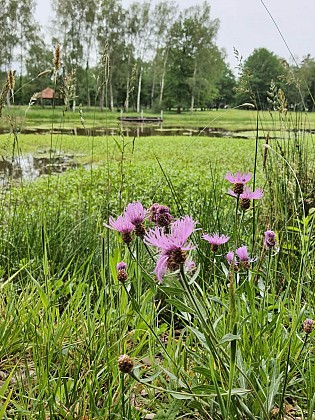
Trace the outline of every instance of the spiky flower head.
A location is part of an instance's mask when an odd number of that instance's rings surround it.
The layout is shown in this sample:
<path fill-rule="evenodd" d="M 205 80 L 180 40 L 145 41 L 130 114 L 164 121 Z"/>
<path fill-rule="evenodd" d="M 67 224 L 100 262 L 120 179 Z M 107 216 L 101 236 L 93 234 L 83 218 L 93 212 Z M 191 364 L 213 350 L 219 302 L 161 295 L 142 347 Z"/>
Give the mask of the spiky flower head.
<path fill-rule="evenodd" d="M 126 263 L 122 261 L 122 262 L 117 263 L 116 267 L 117 271 L 124 270 L 128 269 L 127 268 L 127 264 Z"/>
<path fill-rule="evenodd" d="M 162 227 L 166 227 L 170 225 L 174 220 L 173 216 L 170 213 L 169 207 L 155 203 L 150 207 L 149 211 L 150 213 L 149 220 L 155 223 L 157 226 Z"/>
<path fill-rule="evenodd" d="M 128 217 L 131 223 L 136 226 L 137 225 L 142 224 L 146 216 L 147 212 L 139 201 L 135 202 L 133 202 L 128 204 L 126 208 L 125 213 Z"/>
<path fill-rule="evenodd" d="M 253 191 L 249 190 L 251 189 L 247 187 L 245 187 L 244 191 L 240 194 L 236 194 L 233 190 L 229 189 L 228 191 L 229 195 L 234 196 L 232 197 L 240 198 L 240 207 L 244 210 L 246 210 L 250 208 L 250 204 L 251 200 L 261 199 L 263 195 L 263 190 L 259 189 L 259 188 Z"/>
<path fill-rule="evenodd" d="M 243 246 L 236 249 L 236 254 L 240 261 L 241 266 L 244 268 L 249 268 L 251 262 L 255 261 L 255 259 L 254 258 L 250 258 L 248 253 L 247 246 Z"/>
<path fill-rule="evenodd" d="M 158 280 L 162 283 L 162 277 L 166 274 L 167 270 L 173 271 L 178 270 L 180 266 L 186 262 L 186 251 L 196 248 L 190 243 L 186 242 L 195 229 L 196 222 L 189 216 L 185 216 L 185 217 L 174 222 L 170 226 L 170 232 L 165 234 L 165 228 L 156 227 L 155 229 L 150 229 L 146 234 L 144 238 L 144 242 L 149 245 L 157 247 L 159 250 L 159 255 L 154 272 L 157 276 Z"/>
<path fill-rule="evenodd" d="M 121 373 L 127 374 L 131 372 L 133 368 L 133 361 L 128 355 L 124 354 L 122 355 L 120 355 L 118 359 L 118 367 Z"/>
<path fill-rule="evenodd" d="M 227 242 L 230 238 L 228 236 L 222 235 L 217 234 L 219 233 L 215 233 L 211 235 L 207 234 L 203 234 L 202 237 L 202 239 L 206 240 L 211 246 L 211 250 L 214 252 L 216 252 L 219 246 Z"/>
<path fill-rule="evenodd" d="M 224 178 L 233 184 L 234 184 L 233 191 L 236 195 L 243 193 L 244 189 L 244 185 L 252 178 L 252 174 L 250 173 L 245 173 L 237 172 L 235 176 L 230 172 L 228 172 Z"/>
<path fill-rule="evenodd" d="M 192 260 L 187 260 L 185 261 L 185 265 L 186 269 L 190 272 L 194 272 L 192 271 L 196 270 L 196 263 Z"/>
<path fill-rule="evenodd" d="M 313 330 L 315 325 L 315 321 L 311 319 L 306 319 L 303 323 L 303 329 L 306 334 L 310 334 Z"/>
<path fill-rule="evenodd" d="M 134 229 L 134 226 L 130 221 L 127 215 L 120 215 L 116 220 L 111 216 L 110 215 L 109 221 L 109 225 L 104 223 L 104 226 L 113 230 L 115 230 L 121 233 L 123 241 L 128 244 L 132 241 L 131 234 L 131 233 Z"/>
<path fill-rule="evenodd" d="M 128 204 L 125 211 L 125 215 L 129 218 L 130 222 L 135 226 L 135 232 L 136 236 L 143 238 L 145 234 L 145 229 L 143 225 L 143 222 L 146 216 L 147 212 L 148 211 L 144 209 L 143 205 L 139 202 L 135 202 Z"/>
<path fill-rule="evenodd" d="M 264 234 L 264 245 L 267 249 L 271 249 L 275 248 L 277 243 L 276 239 L 276 235 L 274 231 L 270 230 L 266 230 Z"/>
<path fill-rule="evenodd" d="M 229 265 L 233 264 L 234 270 L 237 271 L 239 270 L 238 262 L 234 252 L 233 251 L 229 251 L 225 256 Z"/>
<path fill-rule="evenodd" d="M 123 283 L 128 280 L 128 275 L 126 269 L 127 269 L 127 265 L 124 261 L 120 262 L 116 265 L 117 273 L 117 277 L 118 281 L 122 282 Z"/>
<path fill-rule="evenodd" d="M 6 81 L 3 86 L 1 91 L 0 98 L 0 118 L 2 115 L 2 109 L 4 108 L 7 97 L 7 95 L 9 92 L 10 91 L 8 81 Z"/>

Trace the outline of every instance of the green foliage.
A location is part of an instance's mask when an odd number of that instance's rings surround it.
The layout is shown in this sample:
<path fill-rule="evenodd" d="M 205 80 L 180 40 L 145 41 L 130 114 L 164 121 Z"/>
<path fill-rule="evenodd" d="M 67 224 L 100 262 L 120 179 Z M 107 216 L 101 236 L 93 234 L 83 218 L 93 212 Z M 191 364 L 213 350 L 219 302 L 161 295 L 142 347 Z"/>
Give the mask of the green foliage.
<path fill-rule="evenodd" d="M 252 54 L 246 59 L 242 67 L 242 73 L 240 83 L 239 96 L 238 103 L 247 102 L 252 99 L 259 109 L 267 109 L 268 107 L 267 95 L 271 83 L 273 82 L 280 87 L 284 87 L 279 78 L 283 78 L 287 72 L 287 68 L 283 66 L 283 61 L 272 52 L 265 48 L 254 49 Z M 246 88 L 243 88 L 244 84 L 248 84 Z"/>
<path fill-rule="evenodd" d="M 172 26 L 170 34 L 168 69 L 166 84 L 166 88 L 164 100 L 168 108 L 176 107 L 179 112 L 183 108 L 189 108 L 193 109 L 195 105 L 203 107 L 212 100 L 217 95 L 216 85 L 216 81 L 220 78 L 221 72 L 224 67 L 222 58 L 220 53 L 214 44 L 214 39 L 218 29 L 218 21 L 210 19 L 210 7 L 206 2 L 201 6 L 192 7 L 183 12 Z"/>
<path fill-rule="evenodd" d="M 81 114 L 70 115 L 62 108 L 53 110 L 5 108 L 10 117 L 12 134 L 1 136 L 1 155 L 11 162 L 27 154 L 44 152 L 50 165 L 63 152 L 72 155 L 87 166 L 56 175 L 51 172 L 33 182 L 16 181 L 10 173 L 5 174 L 0 211 L 1 238 L 0 243 L 1 381 L 2 415 L 8 418 L 118 418 L 139 419 L 154 413 L 157 418 L 234 419 L 258 418 L 265 419 L 294 410 L 310 420 L 314 410 L 314 330 L 307 334 L 301 325 L 306 318 L 314 318 L 314 203 L 313 199 L 314 141 L 308 130 L 314 125 L 313 114 L 290 114 L 280 106 L 287 98 L 276 90 L 276 110 L 268 113 L 230 110 L 189 114 L 167 116 L 173 125 L 196 125 L 250 128 L 254 134 L 252 139 L 163 136 L 156 137 L 90 136 L 67 136 L 59 134 L 37 136 L 18 134 L 24 124 L 54 127 L 77 126 Z M 196 271 L 169 270 L 159 285 L 153 273 L 158 251 L 136 237 L 127 247 L 120 234 L 102 225 L 123 212 L 128 202 L 140 200 L 147 209 L 154 203 L 168 205 L 174 218 L 190 214 L 199 224 L 190 239 L 194 246 L 190 253 L 196 264 Z M 246 211 L 241 210 L 238 200 L 226 194 L 229 184 L 224 178 L 227 170 L 253 172 L 250 186 L 264 188 L 264 196 Z M 228 265 L 225 252 L 247 244 L 252 261 L 247 265 Z M 229 242 L 215 251 L 200 237 L 203 232 L 219 232 L 230 236 Z M 135 366 L 129 375 L 120 372 L 117 361 L 121 354 L 129 354 Z M 104 124 L 104 113 L 84 111 L 86 125 L 90 127 Z M 267 250 L 263 242 L 263 232 L 268 229 L 276 231 L 277 249 Z M 127 280 L 119 283 L 116 266 L 121 260 L 127 263 Z M 143 223 L 148 230 L 154 224 L 146 219 Z M 271 135 L 258 138 L 268 130 Z"/>

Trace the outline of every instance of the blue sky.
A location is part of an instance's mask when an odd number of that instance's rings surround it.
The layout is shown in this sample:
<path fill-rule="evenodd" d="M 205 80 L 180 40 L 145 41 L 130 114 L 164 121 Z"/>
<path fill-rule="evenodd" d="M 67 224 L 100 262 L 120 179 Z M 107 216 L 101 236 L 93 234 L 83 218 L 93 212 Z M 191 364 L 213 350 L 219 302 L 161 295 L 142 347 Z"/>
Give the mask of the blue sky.
<path fill-rule="evenodd" d="M 255 48 L 265 47 L 291 63 L 292 59 L 289 52 L 276 27 L 265 8 L 263 2 L 268 9 L 282 33 L 284 38 L 295 58 L 299 61 L 308 54 L 315 58 L 315 0 L 208 0 L 211 6 L 213 18 L 219 18 L 221 23 L 217 39 L 217 45 L 226 50 L 228 62 L 233 70 L 238 63 L 234 57 L 233 48 L 235 47 L 245 59 L 252 53 Z M 38 6 L 36 16 L 38 20 L 47 21 L 52 14 L 49 0 L 37 0 Z M 203 0 L 182 0 L 177 2 L 182 9 L 198 4 L 202 4 Z M 130 4 L 131 0 L 122 0 L 124 6 Z"/>

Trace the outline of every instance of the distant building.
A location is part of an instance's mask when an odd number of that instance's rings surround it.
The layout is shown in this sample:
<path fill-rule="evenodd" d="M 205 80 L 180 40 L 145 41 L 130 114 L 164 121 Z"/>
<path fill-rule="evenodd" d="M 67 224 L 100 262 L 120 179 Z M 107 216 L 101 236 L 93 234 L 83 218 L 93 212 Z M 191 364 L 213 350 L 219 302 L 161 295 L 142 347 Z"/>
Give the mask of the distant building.
<path fill-rule="evenodd" d="M 39 97 L 41 102 L 41 106 L 43 107 L 48 103 L 53 106 L 54 105 L 59 105 L 64 102 L 59 92 L 55 94 L 55 90 L 49 87 L 48 87 L 41 91 L 41 92 Z"/>

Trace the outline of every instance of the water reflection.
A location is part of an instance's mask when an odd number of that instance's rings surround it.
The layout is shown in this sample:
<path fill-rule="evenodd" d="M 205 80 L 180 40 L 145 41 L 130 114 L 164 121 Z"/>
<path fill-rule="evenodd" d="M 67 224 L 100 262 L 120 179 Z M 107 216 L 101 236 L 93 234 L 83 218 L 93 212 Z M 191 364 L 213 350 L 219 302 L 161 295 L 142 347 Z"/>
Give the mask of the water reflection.
<path fill-rule="evenodd" d="M 42 175 L 55 174 L 62 173 L 70 169 L 77 169 L 80 165 L 73 161 L 74 156 L 66 155 L 54 155 L 50 156 L 46 155 L 35 155 L 27 154 L 29 155 L 16 157 L 12 160 L 0 159 L 0 186 L 6 186 L 12 180 L 16 181 L 20 180 L 31 181 Z"/>
<path fill-rule="evenodd" d="M 76 127 L 71 129 L 69 128 L 59 128 L 54 130 L 43 128 L 23 129 L 22 134 L 64 134 L 78 136 L 116 136 L 121 134 L 126 137 L 137 137 L 160 136 L 195 136 L 218 137 L 243 138 L 250 138 L 254 136 L 248 131 L 248 135 L 246 135 L 246 130 L 239 131 L 229 131 L 221 128 L 205 127 L 194 127 L 190 128 L 180 127 L 172 127 L 164 126 L 161 124 L 150 125 L 142 123 L 136 124 L 118 124 L 117 127 L 102 127 L 90 128 Z M 0 134 L 6 134 L 9 132 L 6 129 L 0 128 Z"/>

